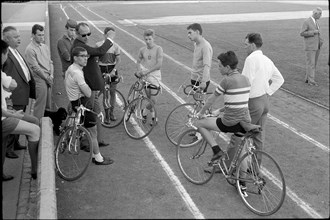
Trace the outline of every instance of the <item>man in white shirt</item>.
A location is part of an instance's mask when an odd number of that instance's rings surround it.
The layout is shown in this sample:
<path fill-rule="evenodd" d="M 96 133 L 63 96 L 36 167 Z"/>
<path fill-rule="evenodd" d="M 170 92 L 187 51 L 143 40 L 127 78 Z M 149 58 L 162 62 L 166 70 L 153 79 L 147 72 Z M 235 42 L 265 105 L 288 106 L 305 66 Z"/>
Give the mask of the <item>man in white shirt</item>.
<path fill-rule="evenodd" d="M 92 94 L 92 90 L 87 84 L 84 77 L 83 68 L 87 65 L 87 61 L 89 57 L 86 49 L 82 47 L 78 46 L 73 48 L 71 52 L 73 60 L 73 64 L 69 66 L 65 74 L 65 87 L 69 101 L 71 101 L 72 109 L 76 111 L 75 108 L 81 104 L 90 109 L 92 104 L 88 101 Z M 88 117 L 86 112 L 85 117 L 84 126 L 87 128 L 91 135 L 92 141 L 93 147 L 92 145 L 93 155 L 92 162 L 98 165 L 108 165 L 113 163 L 113 160 L 111 158 L 102 156 L 99 149 L 99 145 L 97 139 L 97 129 L 95 124 L 88 123 L 93 120 L 97 120 L 96 115 L 92 114 L 88 114 L 92 117 Z"/>
<path fill-rule="evenodd" d="M 263 44 L 261 35 L 258 33 L 249 33 L 245 38 L 245 48 L 247 52 L 248 56 L 245 61 L 243 69 L 241 74 L 248 77 L 251 83 L 251 87 L 248 106 L 252 122 L 250 123 L 260 125 L 262 129 L 262 132 L 253 138 L 254 144 L 258 150 L 262 150 L 265 137 L 265 128 L 267 116 L 269 109 L 269 96 L 273 95 L 281 86 L 285 82 L 280 72 L 269 58 L 263 54 L 260 48 Z M 261 162 L 261 158 L 258 158 L 259 162 Z"/>

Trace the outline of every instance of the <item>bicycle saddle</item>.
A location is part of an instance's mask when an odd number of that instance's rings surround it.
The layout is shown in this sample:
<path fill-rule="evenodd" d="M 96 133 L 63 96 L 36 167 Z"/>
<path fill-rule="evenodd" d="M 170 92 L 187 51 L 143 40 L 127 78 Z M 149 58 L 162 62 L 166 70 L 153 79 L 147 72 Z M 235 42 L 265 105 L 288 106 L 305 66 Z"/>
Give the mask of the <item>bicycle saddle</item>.
<path fill-rule="evenodd" d="M 260 132 L 261 130 L 261 126 L 259 125 L 252 124 L 247 122 L 241 121 L 240 120 L 240 124 L 246 132 Z"/>

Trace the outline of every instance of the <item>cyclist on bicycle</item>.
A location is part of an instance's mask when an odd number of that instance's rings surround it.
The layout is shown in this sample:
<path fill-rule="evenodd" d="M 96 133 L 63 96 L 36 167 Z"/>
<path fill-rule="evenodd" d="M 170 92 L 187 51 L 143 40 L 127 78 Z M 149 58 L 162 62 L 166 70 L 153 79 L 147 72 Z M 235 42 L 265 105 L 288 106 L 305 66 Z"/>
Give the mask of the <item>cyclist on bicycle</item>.
<path fill-rule="evenodd" d="M 70 65 L 65 74 L 65 87 L 69 101 L 70 101 L 72 106 L 72 110 L 77 111 L 76 107 L 82 104 L 87 108 L 91 109 L 93 103 L 90 103 L 89 98 L 92 94 L 91 88 L 87 84 L 85 80 L 83 71 L 83 67 L 87 65 L 87 61 L 89 57 L 87 50 L 82 47 L 78 46 L 72 49 L 73 64 Z M 96 124 L 97 116 L 92 113 L 85 112 L 85 118 L 84 125 L 90 133 L 92 139 L 93 147 L 92 145 L 93 152 L 92 161 L 97 165 L 108 165 L 113 163 L 113 160 L 107 157 L 103 157 L 100 152 L 98 143 L 97 138 L 97 131 Z"/>
<path fill-rule="evenodd" d="M 117 44 L 113 43 L 113 46 L 104 55 L 99 57 L 98 64 L 102 73 L 103 77 L 105 81 L 105 85 L 110 91 L 110 103 L 106 100 L 108 100 L 104 92 L 103 95 L 103 104 L 105 111 L 105 123 L 110 123 L 109 119 L 110 121 L 117 121 L 113 113 L 114 108 L 115 96 L 115 90 L 117 86 L 116 82 L 118 81 L 118 71 L 115 67 L 119 65 L 120 59 L 120 49 Z M 110 38 L 113 40 L 115 36 L 115 29 L 112 27 L 106 27 L 104 30 L 104 35 L 105 39 Z M 96 43 L 96 46 L 99 47 L 104 43 L 104 40 Z"/>
<path fill-rule="evenodd" d="M 137 63 L 136 62 L 137 71 L 137 75 L 142 77 L 143 76 L 147 76 L 147 81 L 159 88 L 160 86 L 159 81 L 161 81 L 161 72 L 160 70 L 162 66 L 163 58 L 163 51 L 162 47 L 154 43 L 155 31 L 151 29 L 147 29 L 149 30 L 145 30 L 143 36 L 147 45 L 139 49 Z M 155 118 L 155 114 L 152 110 L 152 108 L 147 106 L 147 108 L 142 110 L 141 114 L 145 119 L 147 114 L 146 111 L 147 109 L 151 112 L 153 125 L 157 123 L 157 118 Z M 147 88 L 147 94 L 148 98 L 156 105 L 156 97 L 152 94 L 157 94 L 158 91 L 153 91 L 155 90 L 151 88 Z M 148 77 L 152 75 L 154 77 Z"/>
<path fill-rule="evenodd" d="M 237 69 L 238 60 L 237 57 L 233 51 L 229 51 L 225 53 L 221 53 L 217 58 L 219 59 L 219 71 L 225 78 L 220 83 L 212 95 L 207 99 L 205 104 L 198 114 L 198 117 L 202 119 L 196 121 L 194 125 L 198 128 L 199 131 L 212 148 L 213 154 L 211 161 L 217 160 L 218 159 L 225 155 L 225 154 L 216 142 L 209 130 L 234 133 L 239 132 L 245 133 L 244 129 L 240 124 L 241 121 L 249 123 L 251 122 L 248 107 L 248 102 L 251 85 L 247 77 L 241 75 Z M 224 113 L 222 117 L 212 117 L 202 118 L 206 110 L 210 108 L 211 106 L 223 93 L 224 97 Z M 231 150 L 238 144 L 236 137 L 241 139 L 233 134 L 230 144 L 235 146 L 227 148 Z M 229 156 L 233 156 L 235 152 L 227 152 Z"/>

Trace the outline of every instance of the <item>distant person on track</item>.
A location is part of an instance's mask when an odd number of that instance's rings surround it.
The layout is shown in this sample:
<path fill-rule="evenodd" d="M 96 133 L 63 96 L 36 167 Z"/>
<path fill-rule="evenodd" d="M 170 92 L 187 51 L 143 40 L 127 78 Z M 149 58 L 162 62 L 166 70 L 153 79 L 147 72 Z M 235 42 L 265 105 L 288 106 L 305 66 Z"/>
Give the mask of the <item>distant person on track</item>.
<path fill-rule="evenodd" d="M 305 83 L 312 86 L 318 86 L 316 82 L 315 81 L 315 75 L 316 67 L 321 47 L 323 43 L 323 39 L 321 37 L 320 27 L 317 20 L 321 18 L 322 14 L 322 10 L 319 6 L 317 8 L 313 10 L 312 16 L 305 20 L 301 28 L 300 37 L 301 35 L 304 39 L 304 47 L 306 54 L 306 66 Z"/>
<path fill-rule="evenodd" d="M 36 180 L 37 176 L 38 156 L 38 149 L 40 134 L 39 120 L 35 117 L 26 113 L 21 110 L 17 111 L 7 109 L 6 98 L 10 93 L 4 89 L 16 89 L 17 85 L 16 81 L 12 77 L 8 76 L 3 72 L 1 70 L 1 97 L 2 115 L 1 119 L 2 133 L 2 141 L 4 141 L 9 134 L 17 134 L 26 135 L 28 142 L 28 149 L 30 157 L 31 163 L 31 177 Z M 8 45 L 5 41 L 1 40 L 1 68 L 8 56 Z M 3 174 L 2 181 L 8 181 L 14 178 L 13 176 Z M 4 164 L 5 158 L 5 153 L 6 149 L 4 145 L 2 145 L 2 165 Z"/>
<path fill-rule="evenodd" d="M 140 76 L 147 76 L 147 80 L 152 84 L 160 88 L 161 74 L 161 70 L 163 59 L 163 50 L 161 46 L 157 45 L 154 41 L 155 35 L 155 31 L 152 29 L 148 29 L 144 31 L 143 35 L 146 46 L 139 49 L 137 61 L 136 65 L 137 69 L 137 74 Z M 143 109 L 141 113 L 143 117 L 147 115 L 145 111 L 149 110 L 152 116 L 152 123 L 156 125 L 158 120 L 155 116 L 155 113 L 152 111 L 151 113 L 152 108 L 147 106 L 147 109 Z M 151 94 L 156 94 L 156 90 L 149 88 L 147 92 L 148 98 L 156 105 L 157 100 L 155 96 Z M 157 80 L 153 79 L 156 78 Z"/>
<path fill-rule="evenodd" d="M 36 99 L 33 114 L 40 120 L 44 116 L 45 110 L 51 111 L 51 98 L 52 88 L 54 81 L 54 69 L 53 62 L 51 58 L 49 47 L 44 43 L 44 27 L 38 24 L 34 24 L 32 28 L 32 41 L 27 47 L 25 51 L 25 57 L 28 64 L 32 71 L 33 77 L 35 81 Z"/>
<path fill-rule="evenodd" d="M 65 74 L 65 86 L 68 98 L 71 103 L 73 111 L 77 110 L 74 108 L 82 104 L 87 108 L 91 109 L 93 104 L 89 101 L 92 94 L 92 90 L 90 88 L 87 84 L 84 77 L 83 68 L 87 65 L 87 61 L 89 57 L 88 52 L 84 48 L 77 46 L 72 49 L 73 64 L 69 66 L 69 67 Z M 97 130 L 96 125 L 88 122 L 96 122 L 98 117 L 94 114 L 85 112 L 85 126 L 89 131 L 92 138 L 92 142 L 93 146 L 91 146 L 93 151 L 92 162 L 98 165 L 108 165 L 113 163 L 112 159 L 102 156 L 99 149 L 99 145 L 97 139 Z"/>
<path fill-rule="evenodd" d="M 100 47 L 93 47 L 88 45 L 89 39 L 91 32 L 88 24 L 81 21 L 76 27 L 76 38 L 73 43 L 72 48 L 79 46 L 85 48 L 90 57 L 88 58 L 87 65 L 83 67 L 84 77 L 87 84 L 92 90 L 92 94 L 90 98 L 90 102 L 94 104 L 92 110 L 98 113 L 101 112 L 100 105 L 98 99 L 98 93 L 104 89 L 104 80 L 100 69 L 97 62 L 99 56 L 103 56 L 113 45 L 111 38 L 108 36 L 104 42 Z M 99 135 L 98 138 L 98 142 L 100 147 L 108 146 L 110 144 L 103 141 Z M 98 135 L 102 134 L 101 133 L 101 124 L 98 119 L 97 124 Z M 72 57 L 72 50 L 71 55 Z"/>
<path fill-rule="evenodd" d="M 110 103 L 106 103 L 106 98 L 104 94 L 103 97 L 103 104 L 105 111 L 106 115 L 105 116 L 105 121 L 106 123 L 110 121 L 116 121 L 116 119 L 113 113 L 115 104 L 114 105 L 115 99 L 115 89 L 117 88 L 117 84 L 113 83 L 118 79 L 118 71 L 115 67 L 120 63 L 120 54 L 121 52 L 119 46 L 115 43 L 113 43 L 113 45 L 107 52 L 107 53 L 102 56 L 99 57 L 98 65 L 99 65 L 101 72 L 103 75 L 105 82 L 105 84 L 110 86 Z M 104 36 L 105 40 L 108 37 L 112 39 L 113 40 L 115 36 L 116 33 L 114 28 L 112 27 L 106 27 L 104 30 Z M 96 46 L 99 47 L 104 43 L 104 40 L 96 43 Z"/>
<path fill-rule="evenodd" d="M 243 75 L 249 78 L 251 85 L 249 100 L 249 110 L 252 121 L 252 124 L 260 125 L 262 130 L 259 134 L 254 136 L 253 139 L 254 144 L 258 151 L 263 149 L 265 137 L 265 130 L 267 115 L 269 111 L 270 107 L 269 98 L 281 87 L 284 82 L 284 80 L 280 72 L 271 60 L 261 52 L 261 47 L 263 43 L 261 35 L 258 33 L 250 33 L 245 37 L 244 46 L 248 56 L 246 58 L 242 72 L 242 76 Z M 258 158 L 259 164 L 261 164 L 261 158 Z"/>
<path fill-rule="evenodd" d="M 211 161 L 216 160 L 225 155 L 215 140 L 209 130 L 234 133 L 239 132 L 245 133 L 245 131 L 239 122 L 246 122 L 250 124 L 251 120 L 248 108 L 248 104 L 251 85 L 248 78 L 240 73 L 237 68 L 238 60 L 236 54 L 232 51 L 227 51 L 229 52 L 219 54 L 218 58 L 219 62 L 219 71 L 224 77 L 212 95 L 208 97 L 205 104 L 198 114 L 198 117 L 202 117 L 205 113 L 218 99 L 222 94 L 224 97 L 224 107 L 223 111 L 224 113 L 222 117 L 211 117 L 203 118 L 195 122 L 194 124 L 202 135 L 212 148 L 213 154 Z M 227 152 L 231 160 L 234 155 L 235 151 L 233 152 Z M 237 143 L 236 146 L 230 146 L 230 151 L 236 147 L 239 147 Z M 240 139 L 240 137 L 236 137 L 236 139 Z"/>
<path fill-rule="evenodd" d="M 77 25 L 77 23 L 76 21 L 72 19 L 68 19 L 66 24 L 65 27 L 66 30 L 64 34 L 57 42 L 57 47 L 58 53 L 60 57 L 62 66 L 62 76 L 64 80 L 65 74 L 65 72 L 72 62 L 71 61 L 71 54 L 70 56 L 71 47 L 75 38 L 75 29 Z"/>
<path fill-rule="evenodd" d="M 195 23 L 187 26 L 188 36 L 189 39 L 194 42 L 194 48 L 192 68 L 191 75 L 191 84 L 195 86 L 199 86 L 200 88 L 204 88 L 204 92 L 207 92 L 207 89 L 210 83 L 210 71 L 212 63 L 213 50 L 210 44 L 202 35 L 202 29 L 201 24 Z"/>

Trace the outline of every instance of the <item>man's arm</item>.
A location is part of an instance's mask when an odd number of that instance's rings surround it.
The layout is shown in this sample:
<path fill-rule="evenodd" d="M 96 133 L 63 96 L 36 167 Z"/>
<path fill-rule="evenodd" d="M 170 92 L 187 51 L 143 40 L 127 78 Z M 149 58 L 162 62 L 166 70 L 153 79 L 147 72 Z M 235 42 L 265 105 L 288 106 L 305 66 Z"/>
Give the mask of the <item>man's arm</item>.
<path fill-rule="evenodd" d="M 36 56 L 37 58 L 37 55 L 33 49 L 28 46 L 25 51 L 25 58 L 32 71 L 39 76 L 39 77 L 47 82 L 48 79 L 47 79 L 49 75 L 45 73 L 39 65 Z"/>
<path fill-rule="evenodd" d="M 300 32 L 300 36 L 305 37 L 312 37 L 317 34 L 319 33 L 319 31 L 313 28 L 310 27 L 312 26 L 308 23 L 310 23 L 308 18 L 303 24 Z"/>
<path fill-rule="evenodd" d="M 284 79 L 282 75 L 275 65 L 273 63 L 273 73 L 271 77 L 271 81 L 272 81 L 268 89 L 267 90 L 267 94 L 271 96 L 274 93 L 281 87 L 284 82 Z"/>
<path fill-rule="evenodd" d="M 70 51 L 68 51 L 67 47 L 66 47 L 63 39 L 59 39 L 57 45 L 60 57 L 61 57 L 65 60 L 69 62 L 71 60 L 70 55 Z"/>
<path fill-rule="evenodd" d="M 101 56 L 105 54 L 113 44 L 112 42 L 108 37 L 100 47 L 92 47 L 86 44 L 84 44 L 78 45 L 84 47 L 87 51 L 87 53 L 91 56 Z"/>
<path fill-rule="evenodd" d="M 212 59 L 211 55 L 211 51 L 210 48 L 204 47 L 203 50 L 203 73 L 201 81 L 201 83 L 200 87 L 205 88 L 206 86 L 206 80 L 210 78 L 210 70 Z"/>
<path fill-rule="evenodd" d="M 141 48 L 138 53 L 138 57 L 136 63 L 136 68 L 138 73 L 140 73 L 142 70 L 141 64 L 143 57 L 142 48 Z"/>

